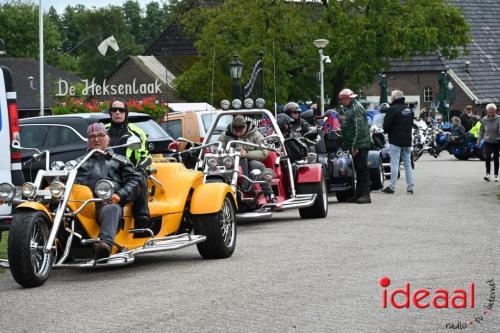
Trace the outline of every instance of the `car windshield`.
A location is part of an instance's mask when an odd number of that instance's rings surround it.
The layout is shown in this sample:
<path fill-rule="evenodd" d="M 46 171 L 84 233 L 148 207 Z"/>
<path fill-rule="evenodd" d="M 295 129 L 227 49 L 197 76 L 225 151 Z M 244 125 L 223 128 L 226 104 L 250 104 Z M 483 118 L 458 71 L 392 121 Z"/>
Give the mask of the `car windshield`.
<path fill-rule="evenodd" d="M 146 121 L 134 122 L 133 123 L 138 126 L 145 131 L 148 136 L 149 141 L 150 140 L 172 140 L 173 142 L 173 138 L 162 129 L 161 126 L 154 121 L 150 119 Z"/>
<path fill-rule="evenodd" d="M 201 117 L 204 129 L 205 129 L 205 132 L 209 132 L 208 131 L 213 123 L 215 119 L 217 114 L 214 112 L 209 112 L 211 113 L 206 113 L 201 115 Z"/>

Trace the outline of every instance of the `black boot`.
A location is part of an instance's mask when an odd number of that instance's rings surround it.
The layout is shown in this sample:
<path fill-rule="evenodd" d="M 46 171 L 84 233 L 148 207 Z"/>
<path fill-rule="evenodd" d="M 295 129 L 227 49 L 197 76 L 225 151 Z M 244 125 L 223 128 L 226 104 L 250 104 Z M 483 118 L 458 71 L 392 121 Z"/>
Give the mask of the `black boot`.
<path fill-rule="evenodd" d="M 358 204 L 364 204 L 371 203 L 371 199 L 369 191 L 368 193 L 364 194 L 355 201 Z"/>
<path fill-rule="evenodd" d="M 345 202 L 350 203 L 355 203 L 359 197 L 356 193 L 355 195 L 346 199 Z"/>

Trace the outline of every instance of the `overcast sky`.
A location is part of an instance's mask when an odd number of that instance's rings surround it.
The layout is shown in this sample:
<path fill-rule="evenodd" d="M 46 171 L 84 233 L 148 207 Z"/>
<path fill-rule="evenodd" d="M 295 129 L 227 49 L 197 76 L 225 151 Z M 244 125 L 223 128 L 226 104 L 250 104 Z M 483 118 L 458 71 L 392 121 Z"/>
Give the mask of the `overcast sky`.
<path fill-rule="evenodd" d="M 126 0 L 42 0 L 42 5 L 45 10 L 48 10 L 52 5 L 56 10 L 60 14 L 68 4 L 73 6 L 77 4 L 83 4 L 87 7 L 104 7 L 108 5 L 119 5 L 123 4 Z M 143 9 L 146 4 L 154 0 L 137 0 Z M 169 2 L 165 0 L 156 0 L 154 1 L 160 3 L 165 2 Z M 36 4 L 38 4 L 39 0 L 32 1 Z"/>

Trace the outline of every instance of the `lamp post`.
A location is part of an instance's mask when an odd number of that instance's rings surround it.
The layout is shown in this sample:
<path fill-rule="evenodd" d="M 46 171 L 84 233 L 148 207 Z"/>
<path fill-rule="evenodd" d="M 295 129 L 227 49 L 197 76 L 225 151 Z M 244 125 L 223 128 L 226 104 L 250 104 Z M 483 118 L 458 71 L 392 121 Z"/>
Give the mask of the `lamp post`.
<path fill-rule="evenodd" d="M 43 27 L 43 17 L 42 0 L 39 0 L 39 72 L 40 78 L 39 82 L 40 82 L 39 86 L 40 90 L 40 116 L 44 116 L 44 43 L 43 34 L 44 36 Z"/>
<path fill-rule="evenodd" d="M 324 56 L 323 53 L 323 49 L 328 45 L 329 41 L 326 39 L 317 39 L 312 43 L 319 49 L 320 59 L 320 74 L 319 72 L 320 80 L 320 96 L 321 116 L 325 115 L 324 114 L 324 74 L 324 62 L 330 62 L 330 58 L 328 56 Z"/>
<path fill-rule="evenodd" d="M 230 72 L 232 80 L 232 95 L 233 99 L 240 99 L 241 90 L 240 86 L 240 82 L 243 66 L 243 64 L 241 63 L 237 54 L 236 53 L 233 57 L 229 66 L 230 68 Z"/>

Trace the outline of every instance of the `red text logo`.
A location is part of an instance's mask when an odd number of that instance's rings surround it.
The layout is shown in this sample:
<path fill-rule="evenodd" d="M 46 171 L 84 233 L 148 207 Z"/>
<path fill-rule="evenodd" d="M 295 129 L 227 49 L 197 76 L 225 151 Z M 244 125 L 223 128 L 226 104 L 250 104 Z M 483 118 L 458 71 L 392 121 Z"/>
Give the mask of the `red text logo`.
<path fill-rule="evenodd" d="M 398 309 L 405 308 L 409 308 L 412 303 L 414 307 L 422 309 L 428 307 L 441 308 L 474 308 L 474 282 L 470 283 L 468 290 L 462 289 L 456 289 L 451 292 L 445 289 L 439 288 L 433 291 L 423 288 L 413 290 L 411 287 L 410 282 L 406 282 L 404 288 L 398 288 L 391 290 L 393 291 L 387 289 L 391 282 L 389 278 L 385 276 L 379 282 L 382 288 L 382 307 L 387 309 L 388 303 L 393 307 Z"/>

